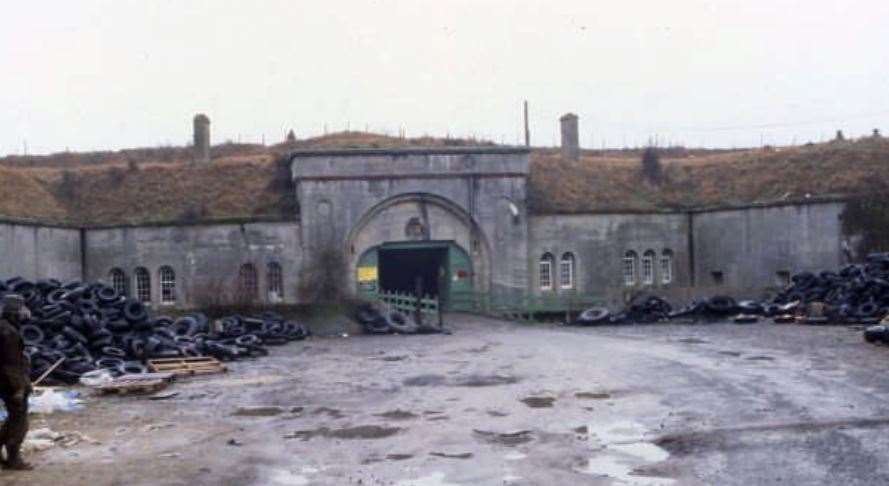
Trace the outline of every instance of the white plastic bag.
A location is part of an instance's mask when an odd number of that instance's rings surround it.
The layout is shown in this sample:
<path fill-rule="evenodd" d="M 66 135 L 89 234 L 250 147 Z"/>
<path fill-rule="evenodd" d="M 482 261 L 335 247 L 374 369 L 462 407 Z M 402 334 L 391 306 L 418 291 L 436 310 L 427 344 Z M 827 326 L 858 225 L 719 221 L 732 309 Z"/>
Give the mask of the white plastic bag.
<path fill-rule="evenodd" d="M 32 395 L 29 400 L 29 412 L 37 414 L 51 414 L 58 411 L 63 411 L 67 412 L 79 410 L 82 406 L 79 398 L 79 393 L 74 391 L 57 391 L 53 389 L 45 389 L 39 394 Z"/>
<path fill-rule="evenodd" d="M 85 373 L 80 377 L 79 382 L 83 385 L 92 388 L 98 388 L 113 381 L 113 377 L 110 371 L 106 369 L 97 370 Z"/>

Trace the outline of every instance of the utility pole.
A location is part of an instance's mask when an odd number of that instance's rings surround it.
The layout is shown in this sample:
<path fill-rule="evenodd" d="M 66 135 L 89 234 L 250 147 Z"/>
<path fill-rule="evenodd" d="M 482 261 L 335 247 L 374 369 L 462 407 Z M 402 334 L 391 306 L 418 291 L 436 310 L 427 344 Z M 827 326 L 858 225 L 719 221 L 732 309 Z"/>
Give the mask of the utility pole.
<path fill-rule="evenodd" d="M 524 128 L 525 146 L 530 148 L 530 140 L 529 121 L 528 102 L 526 99 L 523 104 L 524 118 Z"/>

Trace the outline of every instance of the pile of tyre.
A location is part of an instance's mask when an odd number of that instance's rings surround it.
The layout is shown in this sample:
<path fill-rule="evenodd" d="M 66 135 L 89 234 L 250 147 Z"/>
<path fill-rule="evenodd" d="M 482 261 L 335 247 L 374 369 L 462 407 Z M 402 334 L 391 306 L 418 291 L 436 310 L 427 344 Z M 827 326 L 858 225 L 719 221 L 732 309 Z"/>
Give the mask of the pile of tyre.
<path fill-rule="evenodd" d="M 764 301 L 745 300 L 739 301 L 727 296 L 717 296 L 692 302 L 680 309 L 673 309 L 668 302 L 658 296 L 643 296 L 635 298 L 624 310 L 614 313 L 603 307 L 595 307 L 583 311 L 573 323 L 583 325 L 662 322 L 677 318 L 698 318 L 713 320 L 734 317 L 736 322 L 750 322 L 761 316 L 775 318 L 775 322 L 791 322 L 799 307 L 816 302 L 824 304 L 824 321 L 848 324 L 875 324 L 889 314 L 889 253 L 876 253 L 867 256 L 864 262 L 848 265 L 838 271 L 804 272 L 792 276 L 791 284 L 772 299 Z M 885 342 L 889 343 L 889 329 L 881 330 L 876 329 L 865 337 L 870 341 L 884 341 L 881 332 L 885 332 Z"/>
<path fill-rule="evenodd" d="M 144 373 L 146 359 L 212 356 L 224 361 L 264 356 L 268 354 L 266 347 L 306 338 L 308 330 L 273 313 L 264 313 L 255 317 L 231 316 L 221 319 L 218 326 L 211 326 L 209 318 L 199 312 L 175 318 L 163 316 L 153 317 L 143 303 L 119 294 L 115 289 L 100 283 L 62 282 L 52 279 L 32 281 L 17 277 L 0 281 L 0 294 L 13 293 L 21 295 L 32 314 L 31 319 L 23 324 L 20 330 L 31 365 L 32 380 L 42 375 L 56 362 L 63 361 L 48 377 L 50 382 L 75 383 L 85 373 L 105 368 L 114 375 Z"/>
<path fill-rule="evenodd" d="M 763 314 L 763 308 L 759 303 L 752 301 L 744 301 L 738 302 L 727 296 L 716 296 L 706 299 L 692 302 L 682 308 L 674 309 L 672 305 L 663 298 L 651 295 L 635 297 L 622 311 L 613 313 L 604 307 L 594 307 L 581 312 L 572 324 L 580 325 L 625 324 L 631 323 L 636 324 L 657 323 L 679 318 L 699 318 L 713 320 L 724 318 L 740 314 Z"/>
<path fill-rule="evenodd" d="M 442 329 L 436 325 L 417 323 L 413 317 L 398 311 L 394 311 L 383 310 L 371 304 L 363 304 L 356 307 L 354 318 L 362 327 L 365 333 L 370 334 L 429 334 L 442 332 Z"/>
<path fill-rule="evenodd" d="M 869 324 L 877 322 L 889 313 L 889 253 L 876 253 L 867 256 L 864 263 L 847 265 L 838 272 L 824 271 L 819 273 L 805 272 L 793 276 L 791 285 L 774 299 L 774 304 L 823 302 L 826 306 L 827 316 L 833 320 L 839 322 L 858 324 Z"/>

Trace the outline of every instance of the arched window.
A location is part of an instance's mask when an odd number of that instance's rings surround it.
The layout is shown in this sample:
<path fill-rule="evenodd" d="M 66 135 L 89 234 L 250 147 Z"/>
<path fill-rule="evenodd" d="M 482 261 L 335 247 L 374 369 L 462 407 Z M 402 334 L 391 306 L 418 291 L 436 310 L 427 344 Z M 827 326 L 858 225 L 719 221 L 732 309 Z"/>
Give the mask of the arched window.
<path fill-rule="evenodd" d="M 143 267 L 137 267 L 134 272 L 135 292 L 135 296 L 138 301 L 145 302 L 151 302 L 151 279 L 148 270 Z"/>
<path fill-rule="evenodd" d="M 109 273 L 109 278 L 111 282 L 112 286 L 119 295 L 127 296 L 129 295 L 126 275 L 122 269 L 118 268 L 113 268 Z"/>
<path fill-rule="evenodd" d="M 560 276 L 560 289 L 573 289 L 575 286 L 575 258 L 573 253 L 567 252 L 562 255 L 559 266 L 560 270 L 559 274 Z"/>
<path fill-rule="evenodd" d="M 176 289 L 175 272 L 170 266 L 164 266 L 159 269 L 159 274 L 161 297 L 161 303 L 166 304 L 174 304 L 176 301 Z"/>
<path fill-rule="evenodd" d="M 257 273 L 254 265 L 250 263 L 246 263 L 241 266 L 239 272 L 239 290 L 241 294 L 241 297 L 251 301 L 255 299 L 258 293 Z"/>
<path fill-rule="evenodd" d="M 541 257 L 539 264 L 539 284 L 541 290 L 553 290 L 553 274 L 552 276 L 554 259 L 553 254 L 547 253 Z"/>
<path fill-rule="evenodd" d="M 642 264 L 642 283 L 645 285 L 653 285 L 655 281 L 655 271 L 654 267 L 656 255 L 653 250 L 647 250 L 643 255 L 641 262 Z"/>
<path fill-rule="evenodd" d="M 623 258 L 623 277 L 625 286 L 633 286 L 636 284 L 637 272 L 636 268 L 637 264 L 637 254 L 633 251 L 627 251 Z"/>
<path fill-rule="evenodd" d="M 673 280 L 673 252 L 669 249 L 665 249 L 662 253 L 660 261 L 660 268 L 661 282 L 664 284 L 670 284 Z"/>
<path fill-rule="evenodd" d="M 276 262 L 270 262 L 267 266 L 267 293 L 269 302 L 276 303 L 283 300 L 283 283 L 282 270 L 280 264 Z"/>

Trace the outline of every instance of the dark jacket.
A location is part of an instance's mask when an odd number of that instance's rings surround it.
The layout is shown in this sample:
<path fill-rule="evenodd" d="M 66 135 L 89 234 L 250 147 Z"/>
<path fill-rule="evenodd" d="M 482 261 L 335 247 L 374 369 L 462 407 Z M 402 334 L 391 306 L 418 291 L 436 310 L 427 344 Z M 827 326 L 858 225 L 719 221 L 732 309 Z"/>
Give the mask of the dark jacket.
<path fill-rule="evenodd" d="M 24 390 L 26 392 L 30 391 L 30 369 L 29 362 L 24 353 L 24 343 L 18 330 L 5 319 L 0 319 L 0 393 L 8 393 L 13 394 Z"/>

